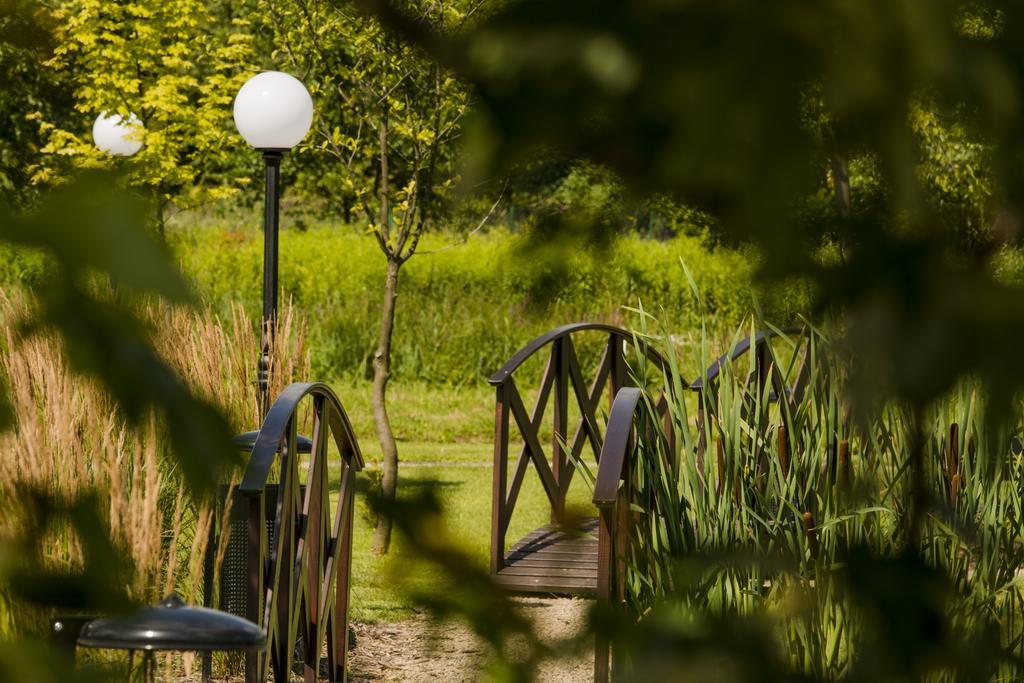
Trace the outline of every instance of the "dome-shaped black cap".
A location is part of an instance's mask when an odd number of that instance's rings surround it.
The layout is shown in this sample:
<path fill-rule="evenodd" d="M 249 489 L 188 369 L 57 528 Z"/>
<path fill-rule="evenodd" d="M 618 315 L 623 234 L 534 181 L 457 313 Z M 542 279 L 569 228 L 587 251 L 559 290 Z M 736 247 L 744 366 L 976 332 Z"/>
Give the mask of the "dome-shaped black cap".
<path fill-rule="evenodd" d="M 143 608 L 128 616 L 95 619 L 84 626 L 78 638 L 78 645 L 91 648 L 145 650 L 196 651 L 253 651 L 263 648 L 267 637 L 260 627 L 247 620 L 218 610 L 187 606 L 177 594 L 173 593 L 157 605 Z"/>
<path fill-rule="evenodd" d="M 259 431 L 248 431 L 234 436 L 232 440 L 234 445 L 241 451 L 248 452 L 252 450 L 258 437 Z M 299 453 L 304 454 L 308 454 L 312 452 L 312 440 L 308 437 L 300 434 L 296 436 L 296 448 Z"/>

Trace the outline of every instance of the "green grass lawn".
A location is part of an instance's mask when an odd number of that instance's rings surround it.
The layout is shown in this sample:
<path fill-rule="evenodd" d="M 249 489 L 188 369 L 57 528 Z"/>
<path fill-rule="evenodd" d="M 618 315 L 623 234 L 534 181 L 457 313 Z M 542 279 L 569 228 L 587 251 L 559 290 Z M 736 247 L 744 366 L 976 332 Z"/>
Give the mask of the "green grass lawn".
<path fill-rule="evenodd" d="M 352 591 L 352 618 L 362 621 L 393 621 L 408 617 L 413 612 L 408 592 L 445 590 L 442 578 L 434 568 L 416 559 L 400 536 L 396 535 L 388 557 L 374 557 L 370 551 L 372 531 L 363 503 L 357 502 L 355 525 Z M 444 506 L 446 532 L 483 568 L 488 563 L 491 507 L 491 467 L 445 465 L 436 467 L 412 467 L 400 470 L 399 496 L 409 496 L 422 487 L 433 485 Z M 550 509 L 537 475 L 531 471 L 525 479 L 508 536 L 510 543 L 549 521 Z M 583 480 L 576 479 L 570 494 L 570 505 L 578 506 L 587 504 L 591 495 Z"/>
<path fill-rule="evenodd" d="M 411 383 L 395 382 L 388 386 L 388 409 L 398 445 L 400 460 L 404 462 L 490 462 L 493 456 L 495 395 L 492 387 L 482 380 L 478 385 L 460 386 L 431 385 L 418 382 Z M 331 384 L 349 415 L 367 463 L 379 462 L 381 457 L 370 403 L 371 386 L 369 381 L 359 382 L 348 380 Z M 550 444 L 552 437 L 551 405 L 538 434 L 543 444 Z M 531 412 L 536 388 L 521 380 L 520 389 L 524 402 Z M 570 400 L 568 418 L 571 428 L 579 418 L 575 400 Z M 602 421 L 606 406 L 600 405 L 598 419 Z M 539 373 L 527 377 L 539 381 Z"/>
<path fill-rule="evenodd" d="M 402 460 L 434 462 L 443 461 L 490 461 L 492 450 L 495 391 L 484 382 L 469 386 L 450 386 L 419 383 L 392 382 L 388 389 L 388 409 Z M 332 384 L 348 414 L 367 461 L 380 461 L 380 452 L 372 413 L 370 381 L 347 380 Z"/>
<path fill-rule="evenodd" d="M 476 386 L 448 386 L 395 382 L 389 388 L 389 409 L 399 448 L 399 496 L 409 496 L 432 484 L 444 506 L 445 531 L 483 568 L 488 566 L 492 489 L 494 390 L 483 381 Z M 372 532 L 371 521 L 362 499 L 357 499 L 355 526 L 352 595 L 353 618 L 362 621 L 394 621 L 409 617 L 413 608 L 408 593 L 444 590 L 443 580 L 435 568 L 418 560 L 401 537 L 395 535 L 389 556 L 375 557 L 370 552 Z M 380 468 L 380 452 L 373 420 L 370 383 L 348 380 L 333 385 L 351 420 L 369 469 Z M 534 529 L 549 522 L 550 507 L 534 468 L 529 469 L 507 537 L 510 544 Z M 589 511 L 591 492 L 581 477 L 575 477 L 568 504 Z M 520 450 L 514 440 L 510 445 L 511 470 Z M 543 443 L 550 443 L 550 424 L 541 430 Z M 532 404 L 532 394 L 525 390 L 524 400 Z M 335 486 L 338 470 L 331 468 Z"/>

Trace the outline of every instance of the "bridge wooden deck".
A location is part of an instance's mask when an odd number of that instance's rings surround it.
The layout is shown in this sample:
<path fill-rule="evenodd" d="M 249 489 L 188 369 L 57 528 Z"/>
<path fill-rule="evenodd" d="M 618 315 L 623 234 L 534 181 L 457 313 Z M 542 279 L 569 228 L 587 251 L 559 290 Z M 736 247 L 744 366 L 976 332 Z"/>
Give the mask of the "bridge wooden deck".
<path fill-rule="evenodd" d="M 543 527 L 529 534 L 511 547 L 505 558 L 504 566 L 496 573 L 496 582 L 515 593 L 546 594 L 592 597 L 596 595 L 598 575 L 598 523 L 596 517 L 585 521 L 576 532 L 568 532 L 549 527 Z"/>

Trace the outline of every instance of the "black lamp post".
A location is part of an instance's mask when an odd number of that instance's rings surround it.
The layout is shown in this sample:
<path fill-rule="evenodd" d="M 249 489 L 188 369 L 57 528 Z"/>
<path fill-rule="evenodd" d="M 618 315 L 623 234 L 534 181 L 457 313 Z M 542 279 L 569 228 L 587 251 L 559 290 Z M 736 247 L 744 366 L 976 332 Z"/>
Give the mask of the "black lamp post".
<path fill-rule="evenodd" d="M 263 154 L 265 165 L 264 262 L 263 302 L 261 352 L 258 364 L 261 415 L 265 416 L 269 406 L 269 374 L 270 356 L 278 309 L 278 252 L 280 177 L 280 165 L 283 154 L 299 143 L 307 134 L 312 123 L 313 107 L 311 96 L 302 83 L 290 75 L 281 72 L 267 71 L 252 77 L 240 89 L 234 101 L 234 120 L 239 131 L 249 144 Z"/>

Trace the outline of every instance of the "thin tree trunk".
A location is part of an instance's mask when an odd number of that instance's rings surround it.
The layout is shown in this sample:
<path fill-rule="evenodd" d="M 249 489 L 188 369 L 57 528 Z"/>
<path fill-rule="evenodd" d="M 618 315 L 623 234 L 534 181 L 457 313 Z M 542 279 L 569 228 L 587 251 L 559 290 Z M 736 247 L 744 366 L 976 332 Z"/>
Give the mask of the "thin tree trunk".
<path fill-rule="evenodd" d="M 851 205 L 851 200 L 850 179 L 847 164 L 844 157 L 838 153 L 834 153 L 830 158 L 834 191 L 834 201 L 837 211 L 844 217 L 849 216 Z"/>
<path fill-rule="evenodd" d="M 391 503 L 395 498 L 397 485 L 398 459 L 397 446 L 387 410 L 386 399 L 386 390 L 390 378 L 391 348 L 394 327 L 396 302 L 398 294 L 398 277 L 401 264 L 397 259 L 388 259 L 379 337 L 373 361 L 373 371 L 372 403 L 378 439 L 381 447 L 383 471 L 381 493 L 384 500 Z M 390 516 L 381 513 L 378 520 L 373 539 L 372 552 L 378 555 L 387 553 L 390 542 L 392 523 Z"/>
<path fill-rule="evenodd" d="M 378 342 L 373 361 L 373 375 L 372 404 L 378 438 L 381 447 L 383 472 L 381 492 L 384 502 L 394 501 L 397 485 L 398 454 L 397 447 L 387 411 L 386 398 L 387 385 L 390 379 L 391 349 L 395 317 L 395 307 L 398 294 L 398 277 L 401 261 L 390 249 L 388 153 L 388 105 L 385 97 L 382 109 L 379 130 L 380 176 L 379 193 L 380 200 L 379 229 L 382 237 L 381 246 L 387 258 L 386 276 Z M 380 513 L 373 538 L 372 552 L 378 555 L 385 554 L 389 549 L 392 525 L 391 516 Z"/>
<path fill-rule="evenodd" d="M 851 190 L 849 172 L 845 158 L 836 151 L 830 156 L 834 193 L 834 204 L 841 218 L 845 219 L 849 217 L 851 209 Z M 838 236 L 838 245 L 842 261 L 846 262 L 849 246 L 845 232 L 840 232 Z"/>

